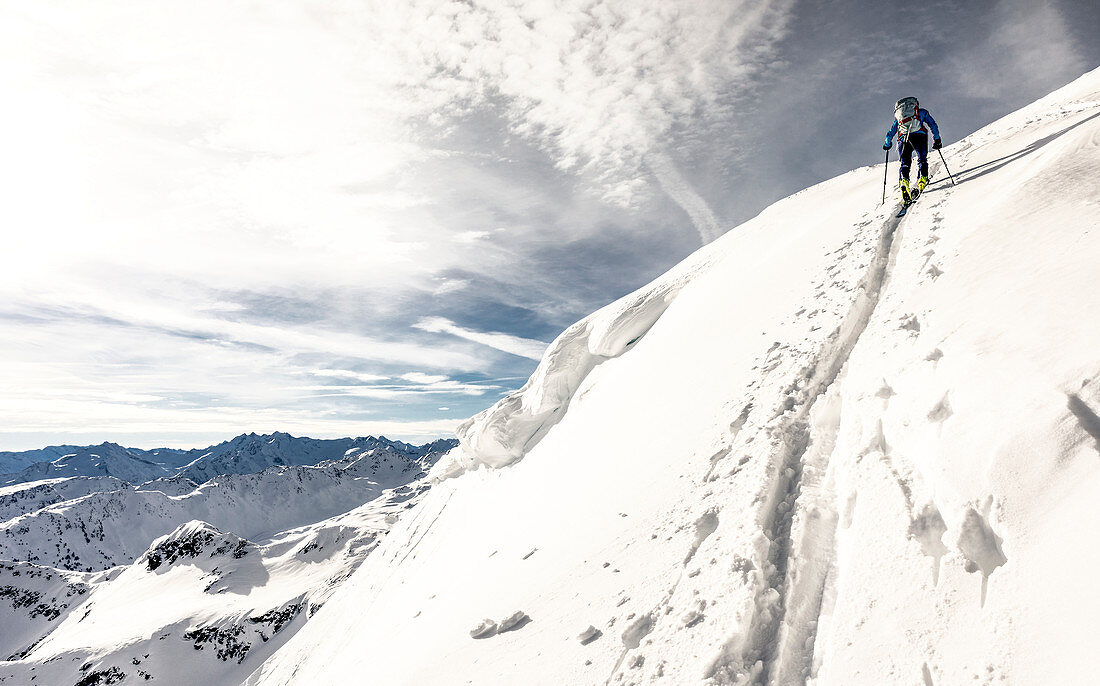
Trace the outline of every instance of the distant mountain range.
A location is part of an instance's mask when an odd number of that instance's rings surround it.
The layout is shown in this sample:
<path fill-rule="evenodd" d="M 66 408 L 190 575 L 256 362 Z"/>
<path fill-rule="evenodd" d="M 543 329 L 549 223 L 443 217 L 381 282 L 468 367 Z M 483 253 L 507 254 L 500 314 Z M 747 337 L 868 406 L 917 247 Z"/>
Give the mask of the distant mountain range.
<path fill-rule="evenodd" d="M 93 446 L 54 446 L 22 452 L 0 452 L 0 486 L 69 477 L 112 477 L 137 486 L 153 480 L 181 478 L 200 484 L 218 475 L 255 473 L 273 466 L 301 466 L 312 465 L 380 448 L 415 461 L 430 453 L 442 453 L 458 444 L 454 439 L 442 439 L 420 446 L 381 437 L 367 437 L 332 439 L 313 439 L 278 432 L 267 435 L 244 434 L 214 446 L 189 450 L 166 448 L 147 450 L 125 447 L 109 442 Z"/>
<path fill-rule="evenodd" d="M 0 475 L 5 475 L 19 471 L 35 463 L 42 462 L 51 462 L 67 454 L 75 453 L 84 448 L 80 446 L 68 445 L 60 445 L 56 446 L 49 446 L 44 448 L 18 452 L 0 452 Z"/>
<path fill-rule="evenodd" d="M 378 545 L 390 528 L 430 490 L 429 469 L 458 442 L 444 439 L 420 446 L 373 437 L 320 440 L 278 434 L 247 434 L 202 450 L 132 450 L 109 442 L 96 446 L 56 446 L 28 452 L 3 454 L 2 464 L 21 466 L 0 484 L 0 683 L 111 684 L 131 673 L 141 681 L 156 679 L 156 683 L 238 683 L 303 625 Z M 37 650 L 58 651 L 66 657 L 41 664 L 31 655 Z M 111 645 L 104 651 L 85 648 L 105 640 Z"/>

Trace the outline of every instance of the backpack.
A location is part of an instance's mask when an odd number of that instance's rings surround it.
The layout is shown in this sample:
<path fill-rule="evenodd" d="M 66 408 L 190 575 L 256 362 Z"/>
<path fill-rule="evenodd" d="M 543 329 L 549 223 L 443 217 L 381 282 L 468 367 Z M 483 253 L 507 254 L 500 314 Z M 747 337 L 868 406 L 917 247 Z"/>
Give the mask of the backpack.
<path fill-rule="evenodd" d="M 896 120 L 898 123 L 898 132 L 905 135 L 920 130 L 923 125 L 918 116 L 919 110 L 919 104 L 917 98 L 911 96 L 900 99 L 896 102 L 894 111 Z"/>

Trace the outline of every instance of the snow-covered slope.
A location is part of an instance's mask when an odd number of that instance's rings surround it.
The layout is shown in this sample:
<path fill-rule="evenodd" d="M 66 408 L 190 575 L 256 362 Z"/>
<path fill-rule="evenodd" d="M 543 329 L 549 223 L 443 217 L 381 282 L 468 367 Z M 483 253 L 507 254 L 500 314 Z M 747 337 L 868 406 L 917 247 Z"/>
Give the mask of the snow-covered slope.
<path fill-rule="evenodd" d="M 186 522 L 154 542 L 133 564 L 92 575 L 66 572 L 25 564 L 0 563 L 0 648 L 14 659 L 0 663 L 0 684 L 65 684 L 152 683 L 177 685 L 238 683 L 308 621 L 344 579 L 359 566 L 401 514 L 427 491 L 428 484 L 423 481 L 381 493 L 380 497 L 349 512 L 255 542 L 200 521 Z"/>
<path fill-rule="evenodd" d="M 1091 650 L 1100 603 L 1092 575 L 1100 564 L 1096 494 L 1100 486 L 1100 82 L 1100 70 L 943 150 L 959 185 L 934 164 L 935 183 L 902 221 L 878 203 L 883 167 L 861 168 L 785 199 L 708 247 L 662 279 L 569 329 L 553 344 L 529 385 L 463 427 L 463 446 L 434 472 L 443 479 L 308 625 L 250 676 L 248 684 L 596 683 L 833 684 L 1093 683 Z"/>
<path fill-rule="evenodd" d="M 169 496 L 181 496 L 192 492 L 200 485 L 185 476 L 178 475 L 173 477 L 161 478 L 146 482 L 136 487 L 137 491 L 159 491 Z"/>
<path fill-rule="evenodd" d="M 37 501 L 47 505 L 0 523 L 0 559 L 18 560 L 74 571 L 97 571 L 133 561 L 155 539 L 192 520 L 200 520 L 247 538 L 262 536 L 325 519 L 350 510 L 378 496 L 385 489 L 398 487 L 422 477 L 437 455 L 415 456 L 380 447 L 315 466 L 273 467 L 258 473 L 220 476 L 187 493 L 173 495 L 174 488 L 187 483 L 173 480 L 153 483 L 156 490 L 135 489 L 126 484 L 114 490 L 83 489 L 88 493 L 60 501 L 54 494 L 60 489 L 82 487 L 88 480 L 72 480 L 74 484 L 46 482 L 5 497 L 17 499 L 10 508 Z M 4 505 L 4 494 L 0 491 L 0 506 Z"/>
<path fill-rule="evenodd" d="M 605 307 L 570 327 L 552 342 L 533 375 L 523 387 L 459 426 L 456 432 L 463 444 L 463 451 L 452 456 L 446 472 L 453 476 L 468 468 L 481 464 L 499 468 L 519 460 L 564 417 L 571 401 L 588 375 L 604 362 L 621 355 L 639 341 L 661 316 L 683 287 L 706 270 L 720 253 L 713 244 L 701 250 L 647 286 Z"/>
<path fill-rule="evenodd" d="M 340 583 L 358 567 L 402 514 L 410 511 L 429 489 L 426 473 L 455 440 L 442 440 L 422 446 L 372 438 L 316 443 L 309 460 L 340 447 L 339 460 L 326 460 L 315 466 L 275 466 L 254 474 L 221 475 L 199 486 L 181 473 L 135 487 L 112 477 L 70 477 L 0 487 L 0 573 L 0 659 L 0 684 L 106 684 L 128 679 L 166 684 L 239 683 L 310 618 Z M 307 456 L 302 439 L 289 438 L 292 444 L 260 457 Z M 235 445 L 247 456 L 255 435 Z"/>
<path fill-rule="evenodd" d="M 93 493 L 112 491 L 122 489 L 129 489 L 129 485 L 113 477 L 74 477 L 70 478 L 60 478 L 0 487 L 0 523 L 28 513 L 34 512 L 54 504 L 78 498 Z"/>
<path fill-rule="evenodd" d="M 86 600 L 88 592 L 101 576 L 68 572 L 21 562 L 0 562 L 0 659 L 17 659 L 75 608 Z"/>

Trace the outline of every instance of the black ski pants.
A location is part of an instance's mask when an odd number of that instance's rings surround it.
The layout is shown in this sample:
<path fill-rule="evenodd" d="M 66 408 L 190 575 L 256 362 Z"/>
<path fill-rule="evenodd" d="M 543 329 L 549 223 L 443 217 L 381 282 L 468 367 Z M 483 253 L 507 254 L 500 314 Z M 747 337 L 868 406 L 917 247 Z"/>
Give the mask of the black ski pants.
<path fill-rule="evenodd" d="M 928 164 L 927 160 L 928 150 L 928 139 L 926 131 L 917 131 L 898 139 L 898 151 L 901 162 L 899 178 L 909 179 L 913 151 L 918 154 L 919 172 L 920 176 L 928 177 Z"/>

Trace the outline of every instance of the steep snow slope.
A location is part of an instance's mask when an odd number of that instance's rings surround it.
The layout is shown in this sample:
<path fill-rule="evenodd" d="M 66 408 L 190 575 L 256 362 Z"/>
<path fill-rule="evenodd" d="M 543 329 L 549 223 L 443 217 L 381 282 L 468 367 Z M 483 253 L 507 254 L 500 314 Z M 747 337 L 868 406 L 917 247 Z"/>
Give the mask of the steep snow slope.
<path fill-rule="evenodd" d="M 190 520 L 200 520 L 249 538 L 308 524 L 348 511 L 378 496 L 384 489 L 397 487 L 418 479 L 434 462 L 434 454 L 418 457 L 380 447 L 316 466 L 273 467 L 257 474 L 235 474 L 218 477 L 183 495 L 171 495 L 179 481 L 162 482 L 157 490 L 136 490 L 127 484 L 115 490 L 88 493 L 62 501 L 43 495 L 40 502 L 55 502 L 0 523 L 0 559 L 19 560 L 73 571 L 96 571 L 131 562 L 154 540 Z M 52 483 L 19 492 L 27 494 L 19 503 L 32 502 L 38 490 L 76 489 L 81 482 L 73 479 L 74 484 Z M 0 491 L 0 507 L 5 501 Z"/>
<path fill-rule="evenodd" d="M 21 515 L 36 511 L 57 503 L 75 499 L 93 493 L 111 491 L 130 488 L 128 484 L 113 477 L 76 477 L 51 479 L 0 487 L 0 523 Z"/>
<path fill-rule="evenodd" d="M 464 446 L 463 452 L 454 455 L 446 470 L 451 477 L 480 463 L 499 468 L 515 462 L 538 443 L 565 414 L 573 397 L 591 372 L 604 362 L 621 355 L 639 341 L 662 315 L 684 286 L 709 268 L 719 253 L 713 244 L 702 249 L 647 286 L 611 304 L 571 326 L 553 341 L 533 375 L 523 387 L 461 425 L 456 431 Z"/>
<path fill-rule="evenodd" d="M 1089 649 L 1100 602 L 1092 576 L 1100 561 L 1095 493 L 1100 486 L 1100 224 L 1100 69 L 943 151 L 960 183 L 953 187 L 935 165 L 936 182 L 903 221 L 876 205 L 882 167 L 862 168 L 792 196 L 726 235 L 664 278 L 563 333 L 526 387 L 463 427 L 463 444 L 435 474 L 454 477 L 439 483 L 309 624 L 249 678 L 251 684 L 382 683 L 609 683 L 832 684 L 1091 683 L 1096 675 Z M 612 326 L 627 333 L 604 340 L 599 332 Z"/>
<path fill-rule="evenodd" d="M 57 623 L 85 600 L 92 585 L 103 576 L 60 571 L 27 563 L 0 561 L 0 655 L 4 659 L 15 659 L 48 632 L 53 623 Z"/>

